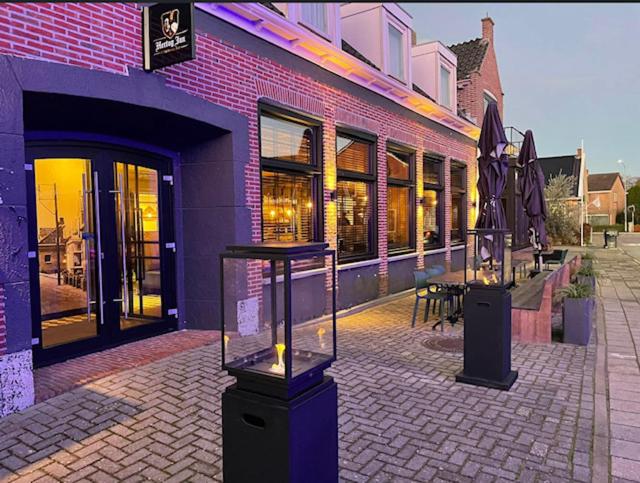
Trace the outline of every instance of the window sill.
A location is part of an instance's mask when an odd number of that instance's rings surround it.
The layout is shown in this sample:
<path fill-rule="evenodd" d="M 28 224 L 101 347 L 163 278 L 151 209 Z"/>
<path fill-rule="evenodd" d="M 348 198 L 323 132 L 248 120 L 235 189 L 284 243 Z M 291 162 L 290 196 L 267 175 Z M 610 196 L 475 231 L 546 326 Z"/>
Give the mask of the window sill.
<path fill-rule="evenodd" d="M 365 267 L 373 265 L 380 264 L 382 259 L 376 258 L 374 259 L 364 260 L 355 262 L 345 263 L 337 267 L 338 272 L 339 271 Z"/>
<path fill-rule="evenodd" d="M 418 252 L 413 252 L 409 253 L 405 253 L 392 256 L 388 256 L 388 262 L 390 263 L 407 259 L 414 258 L 418 256 Z"/>
<path fill-rule="evenodd" d="M 325 267 L 321 268 L 291 273 L 291 280 L 306 278 L 326 273 L 329 269 Z M 270 277 L 262 278 L 262 285 L 270 285 L 271 281 Z M 284 275 L 278 275 L 276 278 L 276 283 L 280 283 L 284 282 Z"/>
<path fill-rule="evenodd" d="M 428 249 L 425 247 L 424 256 L 442 253 L 446 253 L 446 247 L 440 247 Z"/>
<path fill-rule="evenodd" d="M 451 246 L 451 251 L 455 251 L 459 250 L 464 249 L 466 244 L 463 242 L 457 242 L 456 244 Z"/>

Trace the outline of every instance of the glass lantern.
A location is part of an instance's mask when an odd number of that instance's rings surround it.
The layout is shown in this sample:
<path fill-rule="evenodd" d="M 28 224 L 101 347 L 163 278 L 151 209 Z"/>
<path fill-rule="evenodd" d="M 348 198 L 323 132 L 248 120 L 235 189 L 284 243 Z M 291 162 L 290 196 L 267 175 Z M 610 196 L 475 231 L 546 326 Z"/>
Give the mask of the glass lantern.
<path fill-rule="evenodd" d="M 471 246 L 468 253 L 470 257 L 467 262 L 468 271 L 467 276 L 469 285 L 491 288 L 509 288 L 513 285 L 512 252 L 512 234 L 506 229 L 475 229 L 467 231 L 470 238 Z"/>
<path fill-rule="evenodd" d="M 336 273 L 335 251 L 327 249 L 326 243 L 298 243 L 267 242 L 259 244 L 227 247 L 227 251 L 220 255 L 221 265 L 222 367 L 237 378 L 239 388 L 285 399 L 289 399 L 323 380 L 323 372 L 336 358 L 336 299 L 335 295 Z M 295 277 L 297 272 L 306 272 L 304 277 Z"/>

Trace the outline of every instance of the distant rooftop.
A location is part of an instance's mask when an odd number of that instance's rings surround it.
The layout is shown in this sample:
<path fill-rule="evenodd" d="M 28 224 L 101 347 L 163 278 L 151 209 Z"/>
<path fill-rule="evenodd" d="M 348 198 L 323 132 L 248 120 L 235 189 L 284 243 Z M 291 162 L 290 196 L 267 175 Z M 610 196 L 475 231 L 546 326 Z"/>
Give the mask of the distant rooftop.
<path fill-rule="evenodd" d="M 487 40 L 480 38 L 448 46 L 457 56 L 457 72 L 458 80 L 468 79 L 472 72 L 479 70 L 485 57 L 489 44 Z"/>
<path fill-rule="evenodd" d="M 613 173 L 604 173 L 590 174 L 588 177 L 588 187 L 589 191 L 608 191 L 612 189 L 616 179 L 620 178 L 620 173 L 615 172 Z"/>
<path fill-rule="evenodd" d="M 576 179 L 573 188 L 572 196 L 577 197 L 578 195 L 578 184 L 581 168 L 581 159 L 572 154 L 572 155 L 538 158 L 541 167 L 547 184 L 551 178 L 561 175 L 572 176 Z"/>

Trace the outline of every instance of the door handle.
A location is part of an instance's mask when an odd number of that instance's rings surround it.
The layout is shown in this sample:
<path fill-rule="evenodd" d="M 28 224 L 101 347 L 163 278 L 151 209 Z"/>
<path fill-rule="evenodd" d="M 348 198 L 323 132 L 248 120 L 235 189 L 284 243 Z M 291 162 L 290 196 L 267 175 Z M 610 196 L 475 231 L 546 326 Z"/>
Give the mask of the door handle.
<path fill-rule="evenodd" d="M 90 272 L 90 236 L 83 236 L 85 244 L 85 275 L 87 307 L 87 321 L 91 322 L 91 290 L 92 278 Z M 90 235 L 89 231 L 90 227 L 89 220 L 89 202 L 88 197 L 90 192 L 87 185 L 87 176 L 83 172 L 82 177 L 83 201 L 84 234 Z"/>
<path fill-rule="evenodd" d="M 120 215 L 120 225 L 122 245 L 122 263 L 123 285 L 123 293 L 122 298 L 112 300 L 115 302 L 122 302 L 124 306 L 124 318 L 127 319 L 129 314 L 128 309 L 129 309 L 128 292 L 128 280 L 126 244 L 125 212 L 124 195 L 124 186 L 121 172 L 118 176 L 118 190 L 110 191 L 113 193 L 117 193 L 119 197 Z"/>
<path fill-rule="evenodd" d="M 100 210 L 100 199 L 99 180 L 98 173 L 94 171 L 94 194 L 96 214 L 97 251 L 98 255 L 97 257 L 98 261 L 98 277 L 100 312 L 100 324 L 104 325 L 104 312 L 103 307 L 104 303 L 103 298 L 103 287 L 102 264 L 102 260 L 103 256 L 101 242 L 101 233 Z"/>

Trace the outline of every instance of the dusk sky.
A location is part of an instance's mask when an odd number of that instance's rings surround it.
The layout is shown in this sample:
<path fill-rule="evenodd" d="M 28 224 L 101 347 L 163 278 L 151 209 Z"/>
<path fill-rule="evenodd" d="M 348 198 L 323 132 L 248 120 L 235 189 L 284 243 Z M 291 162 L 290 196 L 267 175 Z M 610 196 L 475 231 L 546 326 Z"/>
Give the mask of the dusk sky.
<path fill-rule="evenodd" d="M 494 33 L 496 51 L 505 98 L 505 126 L 513 125 L 522 131 L 533 129 L 539 157 L 574 153 L 583 138 L 590 172 L 619 171 L 618 159 L 624 159 L 628 176 L 640 176 L 640 58 L 636 52 L 640 41 L 640 4 L 436 4 L 402 3 L 403 7 L 413 16 L 413 26 L 417 33 L 418 41 L 439 40 L 448 45 L 481 36 L 481 18 L 488 13 L 495 22 Z"/>

